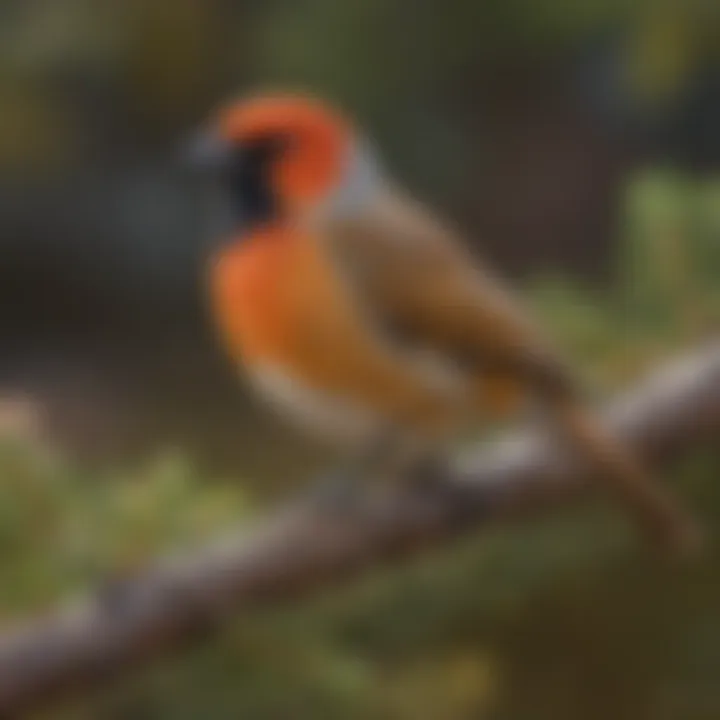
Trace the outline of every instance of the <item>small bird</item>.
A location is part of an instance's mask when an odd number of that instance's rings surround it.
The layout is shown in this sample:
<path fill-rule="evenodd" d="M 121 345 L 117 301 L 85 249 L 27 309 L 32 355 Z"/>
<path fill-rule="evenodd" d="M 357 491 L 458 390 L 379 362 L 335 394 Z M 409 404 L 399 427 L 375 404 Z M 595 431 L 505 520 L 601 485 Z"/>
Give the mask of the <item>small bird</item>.
<path fill-rule="evenodd" d="M 526 398 L 537 400 L 567 444 L 582 455 L 656 544 L 670 550 L 689 550 L 698 540 L 696 525 L 621 443 L 608 433 L 587 406 L 576 378 L 500 280 L 468 250 L 457 232 L 399 186 L 384 169 L 368 138 L 339 110 L 315 98 L 299 94 L 266 93 L 234 101 L 219 110 L 193 146 L 193 155 L 212 171 L 232 211 L 233 227 L 211 260 L 209 277 L 212 313 L 230 356 L 243 366 L 251 383 L 284 414 L 326 438 L 344 442 L 357 457 L 351 476 L 425 477 L 457 433 L 475 418 L 504 415 L 519 408 Z"/>

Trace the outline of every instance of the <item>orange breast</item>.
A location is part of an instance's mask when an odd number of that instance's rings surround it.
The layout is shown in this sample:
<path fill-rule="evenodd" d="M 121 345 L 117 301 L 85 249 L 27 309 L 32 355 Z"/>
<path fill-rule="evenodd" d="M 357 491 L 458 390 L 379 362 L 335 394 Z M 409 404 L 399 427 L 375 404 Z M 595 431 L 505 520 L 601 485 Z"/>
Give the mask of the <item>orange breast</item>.
<path fill-rule="evenodd" d="M 292 254 L 297 251 L 296 243 L 291 235 L 265 231 L 231 245 L 217 256 L 211 270 L 211 286 L 215 316 L 226 345 L 233 357 L 248 363 L 265 360 L 276 355 L 282 356 L 289 341 L 287 334 L 292 328 L 291 306 L 287 302 L 287 283 L 291 277 Z"/>
<path fill-rule="evenodd" d="M 261 232 L 226 249 L 213 264 L 211 281 L 216 316 L 221 332 L 232 355 L 247 366 L 260 368 L 271 366 L 282 370 L 308 387 L 397 416 L 414 417 L 444 415 L 450 401 L 423 372 L 412 368 L 386 346 L 366 322 L 354 298 L 316 240 L 291 230 L 273 229 Z"/>
<path fill-rule="evenodd" d="M 315 242 L 297 232 L 273 228 L 258 232 L 251 238 L 240 241 L 221 254 L 214 266 L 212 284 L 217 318 L 227 345 L 234 357 L 248 365 L 271 364 L 280 366 L 306 377 L 319 376 L 327 383 L 327 374 L 334 365 L 327 356 L 329 350 L 342 344 L 342 336 L 350 325 L 347 299 L 340 283 Z"/>

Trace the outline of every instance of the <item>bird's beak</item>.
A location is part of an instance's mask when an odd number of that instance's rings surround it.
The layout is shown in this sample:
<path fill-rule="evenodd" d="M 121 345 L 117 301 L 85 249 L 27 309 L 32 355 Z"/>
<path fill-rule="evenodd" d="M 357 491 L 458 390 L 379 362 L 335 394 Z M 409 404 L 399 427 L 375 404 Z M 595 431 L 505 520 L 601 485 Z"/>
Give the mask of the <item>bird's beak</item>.
<path fill-rule="evenodd" d="M 215 172 L 220 171 L 228 165 L 232 157 L 232 149 L 229 143 L 215 132 L 204 130 L 199 132 L 183 145 L 181 152 L 181 157 L 184 165 L 190 169 L 207 172 Z"/>
<path fill-rule="evenodd" d="M 226 172 L 231 166 L 233 153 L 230 144 L 215 132 L 203 130 L 182 141 L 177 153 L 177 161 L 183 174 L 198 180 L 197 199 L 202 226 L 198 231 L 204 238 L 213 239 L 211 244 L 207 246 L 206 251 L 210 252 L 215 250 L 218 243 L 226 241 L 236 236 L 239 223 L 227 193 L 220 191 L 219 183 Z"/>

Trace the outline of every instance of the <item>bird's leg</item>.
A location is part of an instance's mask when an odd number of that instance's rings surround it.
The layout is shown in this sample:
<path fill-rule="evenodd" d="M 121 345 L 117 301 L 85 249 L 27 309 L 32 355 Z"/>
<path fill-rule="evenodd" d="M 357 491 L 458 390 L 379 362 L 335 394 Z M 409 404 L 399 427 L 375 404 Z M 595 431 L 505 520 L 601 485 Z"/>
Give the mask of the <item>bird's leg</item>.
<path fill-rule="evenodd" d="M 403 502 L 417 502 L 424 506 L 439 509 L 453 525 L 459 528 L 475 521 L 481 510 L 477 493 L 473 493 L 470 486 L 458 480 L 457 473 L 453 471 L 452 456 L 448 454 L 446 443 L 428 442 L 422 444 L 415 442 L 415 453 L 407 453 L 404 458 L 405 462 L 399 469 L 396 476 L 395 490 L 404 498 Z"/>
<path fill-rule="evenodd" d="M 446 444 L 437 439 L 412 435 L 407 435 L 397 440 L 392 449 L 392 454 L 386 457 L 383 476 L 387 484 L 401 492 L 433 492 L 448 485 L 450 473 L 449 459 L 444 449 Z"/>
<path fill-rule="evenodd" d="M 324 508 L 342 510 L 347 509 L 355 505 L 359 496 L 359 488 L 364 474 L 361 462 L 354 462 L 343 465 L 321 475 L 319 479 L 315 481 L 309 492 L 309 498 L 311 502 Z"/>
<path fill-rule="evenodd" d="M 402 471 L 400 478 L 400 485 L 414 492 L 433 492 L 441 490 L 449 484 L 449 459 L 438 447 L 431 447 L 425 449 L 409 459 Z"/>
<path fill-rule="evenodd" d="M 366 494 L 368 485 L 377 485 L 379 477 L 385 475 L 384 471 L 389 459 L 394 453 L 396 445 L 396 435 L 391 431 L 384 431 L 375 437 L 352 459 L 341 466 L 323 474 L 310 491 L 311 500 L 325 507 L 341 510 L 356 507 L 358 503 Z"/>

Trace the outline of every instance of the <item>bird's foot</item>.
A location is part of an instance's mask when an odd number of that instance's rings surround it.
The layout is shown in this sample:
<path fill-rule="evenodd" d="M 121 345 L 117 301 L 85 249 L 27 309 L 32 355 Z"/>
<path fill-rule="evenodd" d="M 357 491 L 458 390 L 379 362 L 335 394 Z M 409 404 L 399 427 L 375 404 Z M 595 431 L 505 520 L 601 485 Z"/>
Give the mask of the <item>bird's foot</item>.
<path fill-rule="evenodd" d="M 457 475 L 453 470 L 451 461 L 447 457 L 440 455 L 432 455 L 424 458 L 408 470 L 405 487 L 410 496 L 424 502 L 437 503 L 444 507 L 451 516 L 454 523 L 460 525 L 471 522 L 476 518 L 478 512 L 477 499 L 476 495 L 468 492 L 468 488 L 463 483 L 457 479 Z"/>
<path fill-rule="evenodd" d="M 308 498 L 311 504 L 319 509 L 345 513 L 357 510 L 361 502 L 363 495 L 357 473 L 349 469 L 340 469 L 323 475 L 311 488 L 308 492 Z"/>
<path fill-rule="evenodd" d="M 433 454 L 422 458 L 407 468 L 404 480 L 405 487 L 413 493 L 430 494 L 446 491 L 450 483 L 450 464 L 445 456 Z"/>

